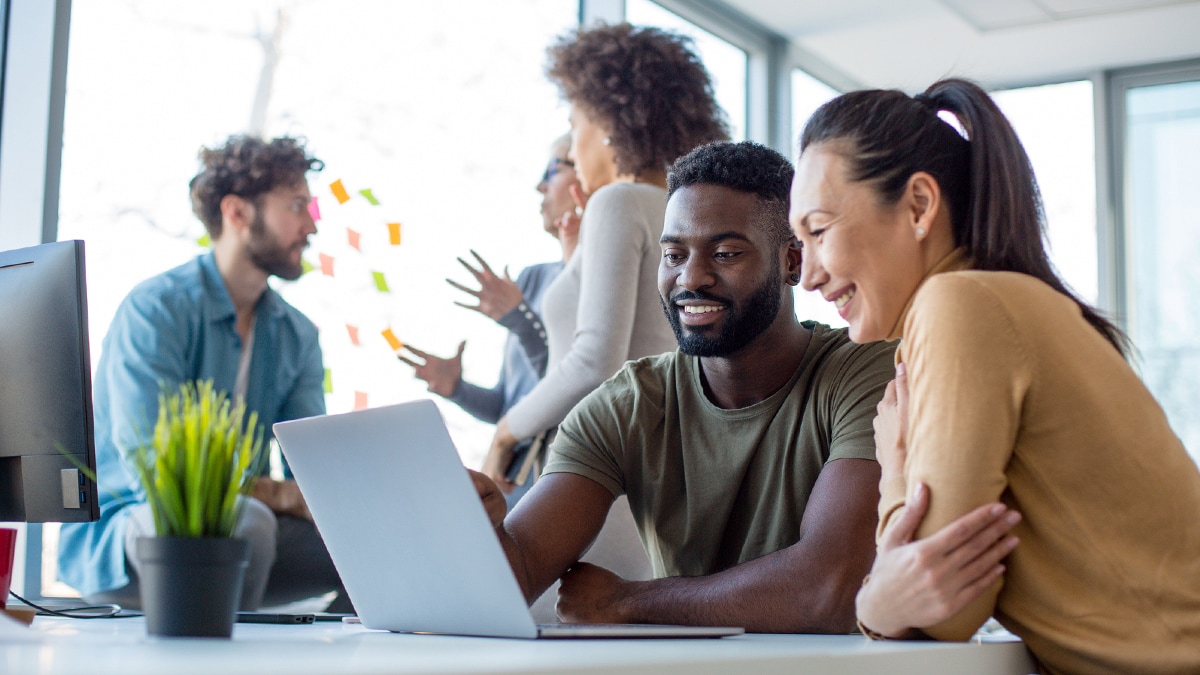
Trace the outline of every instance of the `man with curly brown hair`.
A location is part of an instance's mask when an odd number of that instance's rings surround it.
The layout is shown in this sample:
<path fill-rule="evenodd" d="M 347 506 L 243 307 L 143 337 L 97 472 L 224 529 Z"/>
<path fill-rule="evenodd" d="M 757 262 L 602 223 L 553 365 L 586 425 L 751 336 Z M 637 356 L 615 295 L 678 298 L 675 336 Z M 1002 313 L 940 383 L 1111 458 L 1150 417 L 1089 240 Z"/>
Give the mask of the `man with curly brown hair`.
<path fill-rule="evenodd" d="M 158 392 L 192 380 L 211 379 L 217 388 L 245 401 L 250 412 L 256 412 L 269 444 L 273 422 L 324 414 L 324 369 L 315 325 L 268 286 L 269 276 L 293 280 L 301 275 L 301 255 L 316 227 L 308 209 L 311 198 L 305 174 L 322 169 L 322 162 L 308 154 L 301 140 L 284 137 L 269 141 L 235 135 L 221 146 L 200 150 L 201 170 L 190 183 L 192 207 L 213 240 L 213 250 L 138 285 L 123 301 L 104 340 L 93 388 L 101 518 L 98 522 L 63 526 L 58 559 L 62 577 L 89 600 L 139 607 L 136 538 L 155 534 L 145 493 L 126 467 L 123 456 L 148 436 L 157 417 Z M 339 591 L 334 610 L 350 610 L 344 590 L 294 480 L 278 481 L 259 476 L 234 535 L 252 542 L 240 608 L 249 610 Z"/>

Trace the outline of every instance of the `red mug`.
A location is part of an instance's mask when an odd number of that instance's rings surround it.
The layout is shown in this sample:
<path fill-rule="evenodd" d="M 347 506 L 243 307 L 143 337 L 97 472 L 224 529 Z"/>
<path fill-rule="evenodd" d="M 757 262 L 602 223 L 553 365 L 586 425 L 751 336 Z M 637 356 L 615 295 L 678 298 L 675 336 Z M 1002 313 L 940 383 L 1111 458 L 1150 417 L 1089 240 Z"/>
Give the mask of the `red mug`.
<path fill-rule="evenodd" d="M 17 537 L 17 530 L 12 528 L 0 528 L 0 590 L 4 594 L 0 601 L 0 608 L 3 608 L 7 601 L 13 572 Z"/>

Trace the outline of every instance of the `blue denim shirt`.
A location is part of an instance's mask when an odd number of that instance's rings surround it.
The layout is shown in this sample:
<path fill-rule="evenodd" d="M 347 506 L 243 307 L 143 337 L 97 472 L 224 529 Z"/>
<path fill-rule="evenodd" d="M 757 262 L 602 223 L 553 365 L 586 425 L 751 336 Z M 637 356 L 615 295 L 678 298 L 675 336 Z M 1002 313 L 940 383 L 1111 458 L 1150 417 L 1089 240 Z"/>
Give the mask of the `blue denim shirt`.
<path fill-rule="evenodd" d="M 151 435 L 158 408 L 158 396 L 164 385 L 169 392 L 187 380 L 212 379 L 218 390 L 233 392 L 243 343 L 235 328 L 236 312 L 210 252 L 181 266 L 141 283 L 127 296 L 118 309 L 103 344 L 93 388 L 100 521 L 62 525 L 58 558 L 61 578 L 85 595 L 128 586 L 124 549 L 124 532 L 129 506 L 145 502 L 145 494 L 124 461 L 124 454 Z M 247 411 L 257 411 L 266 444 L 273 438 L 272 423 L 325 413 L 323 364 L 316 326 L 269 287 L 258 302 L 254 327 L 255 338 L 246 394 Z"/>

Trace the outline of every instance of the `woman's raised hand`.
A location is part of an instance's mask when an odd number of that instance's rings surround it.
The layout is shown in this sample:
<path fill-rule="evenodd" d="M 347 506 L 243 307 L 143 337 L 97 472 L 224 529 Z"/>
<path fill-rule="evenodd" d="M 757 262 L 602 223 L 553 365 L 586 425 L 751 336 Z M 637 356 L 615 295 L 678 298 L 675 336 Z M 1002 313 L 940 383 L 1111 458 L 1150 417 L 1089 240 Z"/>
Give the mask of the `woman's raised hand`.
<path fill-rule="evenodd" d="M 445 279 L 453 287 L 475 297 L 478 302 L 474 305 L 456 301 L 457 305 L 483 314 L 496 321 L 518 306 L 523 301 L 523 294 L 520 288 L 510 276 L 506 267 L 502 277 L 494 273 L 486 261 L 476 251 L 470 250 L 471 255 L 477 260 L 481 268 L 477 269 L 460 257 L 456 258 L 474 277 L 480 284 L 480 288 L 476 290 L 465 286 L 451 279 Z"/>

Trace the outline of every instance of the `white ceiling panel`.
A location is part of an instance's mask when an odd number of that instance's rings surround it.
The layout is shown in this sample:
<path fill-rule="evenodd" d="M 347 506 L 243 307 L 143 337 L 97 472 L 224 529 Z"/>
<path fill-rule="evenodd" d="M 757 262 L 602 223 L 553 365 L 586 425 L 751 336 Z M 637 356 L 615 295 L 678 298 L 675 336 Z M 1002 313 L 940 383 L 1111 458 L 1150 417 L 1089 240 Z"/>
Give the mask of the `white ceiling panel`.
<path fill-rule="evenodd" d="M 993 0 L 942 0 L 942 3 L 981 32 L 1049 21 L 1055 18 L 1034 0 L 1007 0 L 1000 2 Z"/>
<path fill-rule="evenodd" d="M 797 47 L 844 75 L 844 79 L 875 87 L 896 87 L 915 92 L 947 74 L 969 77 L 992 87 L 1051 82 L 1086 76 L 1103 70 L 1200 57 L 1200 0 L 746 0 L 714 0 L 731 6 L 794 42 Z"/>

